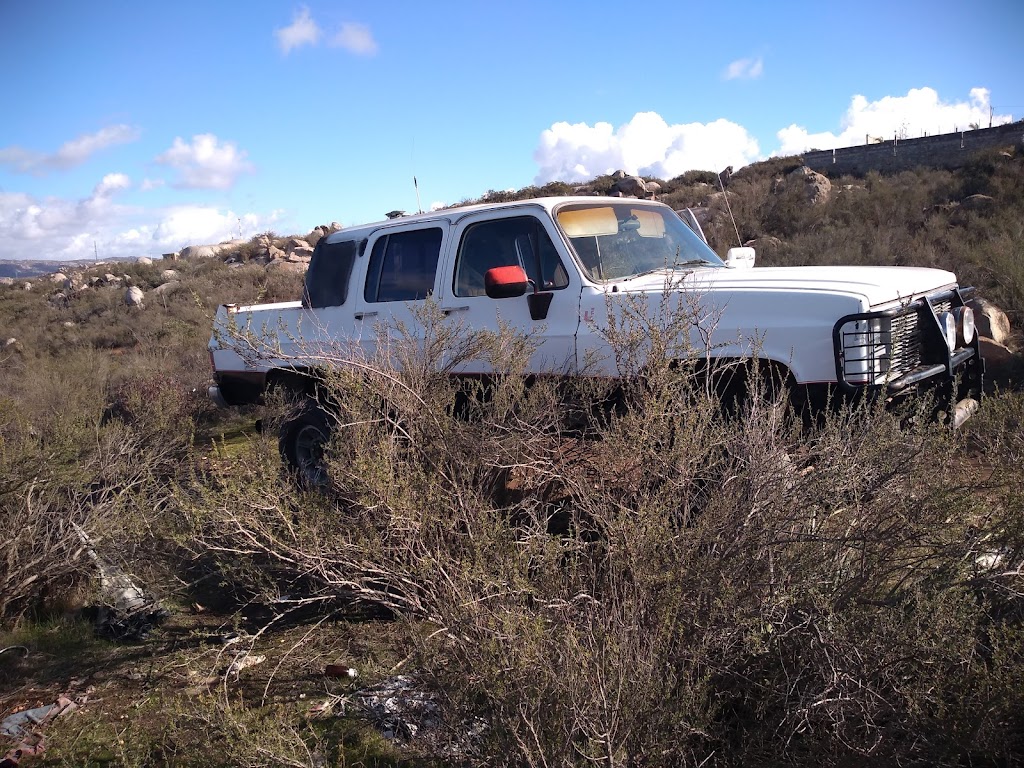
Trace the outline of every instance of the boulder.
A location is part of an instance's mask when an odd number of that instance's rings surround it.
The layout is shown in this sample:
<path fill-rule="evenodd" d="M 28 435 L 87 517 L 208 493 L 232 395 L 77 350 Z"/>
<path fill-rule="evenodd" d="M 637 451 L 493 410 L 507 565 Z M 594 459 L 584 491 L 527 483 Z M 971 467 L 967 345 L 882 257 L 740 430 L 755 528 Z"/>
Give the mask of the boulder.
<path fill-rule="evenodd" d="M 143 256 L 136 258 L 136 264 L 148 266 L 153 264 L 153 260 L 148 257 Z"/>
<path fill-rule="evenodd" d="M 70 321 L 65 321 L 62 323 L 62 327 L 67 328 L 73 328 L 76 326 L 75 322 L 68 320 Z"/>
<path fill-rule="evenodd" d="M 338 231 L 342 230 L 342 226 L 339 222 L 333 221 L 329 226 L 330 232 Z"/>
<path fill-rule="evenodd" d="M 993 197 L 982 194 L 973 194 L 960 201 L 961 207 L 967 210 L 980 211 L 989 211 L 994 205 L 995 201 Z"/>
<path fill-rule="evenodd" d="M 162 281 L 171 281 L 176 280 L 179 274 L 176 270 L 172 269 L 166 269 L 162 271 L 160 276 Z"/>
<path fill-rule="evenodd" d="M 736 198 L 735 192 L 715 192 L 710 195 L 702 202 L 701 206 L 717 210 L 724 210 L 734 202 Z"/>
<path fill-rule="evenodd" d="M 292 253 L 298 250 L 306 251 L 307 250 L 311 252 L 311 247 L 306 240 L 297 238 L 291 238 L 287 243 L 284 250 L 288 253 Z"/>
<path fill-rule="evenodd" d="M 56 272 L 49 277 L 50 281 L 54 283 L 58 283 L 62 285 L 68 281 L 68 276 L 62 272 Z"/>
<path fill-rule="evenodd" d="M 144 307 L 144 294 L 142 290 L 136 286 L 131 286 L 125 293 L 124 301 L 126 305 L 140 308 Z"/>
<path fill-rule="evenodd" d="M 27 281 L 23 284 L 23 290 L 27 291 L 31 291 L 33 289 L 33 285 L 31 282 Z"/>
<path fill-rule="evenodd" d="M 981 353 L 985 363 L 987 375 L 998 378 L 1011 373 L 1013 368 L 1017 365 L 1017 359 L 1013 352 L 1006 346 L 997 342 L 990 338 L 982 336 L 979 338 Z"/>
<path fill-rule="evenodd" d="M 634 197 L 645 197 L 647 193 L 647 188 L 645 183 L 641 178 L 634 176 L 624 176 L 616 180 L 612 187 L 612 192 L 620 192 L 621 196 Z"/>
<path fill-rule="evenodd" d="M 184 248 L 180 251 L 179 258 L 186 260 L 193 259 L 202 259 L 215 258 L 219 252 L 224 248 L 219 245 L 191 245 Z"/>
<path fill-rule="evenodd" d="M 766 253 L 774 253 L 781 247 L 782 242 L 779 238 L 772 236 L 765 236 L 750 240 L 744 242 L 744 247 L 752 247 L 761 252 Z"/>
<path fill-rule="evenodd" d="M 275 270 L 292 271 L 290 272 L 304 273 L 308 267 L 308 263 L 302 262 L 294 262 L 283 259 L 275 259 L 266 264 L 266 270 L 270 271 Z"/>
<path fill-rule="evenodd" d="M 812 205 L 824 204 L 831 198 L 832 183 L 823 175 L 814 171 L 806 166 L 801 166 L 787 175 L 783 184 L 774 186 L 787 189 L 794 185 L 802 183 L 807 201 Z"/>
<path fill-rule="evenodd" d="M 998 306 L 983 298 L 977 297 L 970 300 L 966 303 L 974 312 L 977 331 L 980 336 L 986 337 L 1003 346 L 1010 340 L 1011 330 L 1007 315 Z"/>
<path fill-rule="evenodd" d="M 271 261 L 278 260 L 284 260 L 287 254 L 282 250 L 273 245 L 270 245 L 267 250 L 267 256 Z"/>
<path fill-rule="evenodd" d="M 13 278 L 9 277 L 0 277 L 0 285 L 5 286 L 13 286 L 15 282 Z"/>
<path fill-rule="evenodd" d="M 154 295 L 161 296 L 170 295 L 179 289 L 182 285 L 181 281 L 175 280 L 171 280 L 154 288 L 152 292 Z"/>
<path fill-rule="evenodd" d="M 6 339 L 4 346 L 5 349 L 14 346 L 18 343 L 17 339 L 14 337 L 10 337 Z"/>
<path fill-rule="evenodd" d="M 52 306 L 60 308 L 66 308 L 69 304 L 68 296 L 62 292 L 58 292 L 49 297 L 48 301 Z"/>

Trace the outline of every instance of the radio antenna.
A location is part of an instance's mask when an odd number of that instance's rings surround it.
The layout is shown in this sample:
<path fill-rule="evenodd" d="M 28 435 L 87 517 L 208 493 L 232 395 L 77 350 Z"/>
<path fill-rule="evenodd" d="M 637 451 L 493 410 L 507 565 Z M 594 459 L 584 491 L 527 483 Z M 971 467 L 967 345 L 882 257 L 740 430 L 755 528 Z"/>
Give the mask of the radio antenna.
<path fill-rule="evenodd" d="M 418 182 L 416 177 L 414 174 L 413 178 L 417 201 L 417 205 L 418 213 L 422 214 L 423 212 L 420 200 L 420 195 L 418 187 Z"/>
<path fill-rule="evenodd" d="M 743 244 L 740 238 L 737 225 L 731 209 L 731 206 L 722 176 L 722 173 L 728 172 L 731 177 L 731 165 L 729 168 L 724 171 L 717 174 L 718 181 L 723 194 L 728 213 L 732 222 L 736 236 L 738 245 L 742 246 Z"/>

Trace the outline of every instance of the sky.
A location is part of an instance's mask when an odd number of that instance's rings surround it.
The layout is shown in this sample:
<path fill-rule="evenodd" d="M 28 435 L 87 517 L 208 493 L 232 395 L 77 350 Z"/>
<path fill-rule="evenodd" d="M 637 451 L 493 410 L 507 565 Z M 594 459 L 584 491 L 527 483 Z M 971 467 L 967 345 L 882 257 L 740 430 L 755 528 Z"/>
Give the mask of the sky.
<path fill-rule="evenodd" d="M 69 259 L 149 256 L 268 231 L 294 235 L 334 221 L 346 226 L 376 221 L 393 209 L 414 212 L 551 180 L 584 181 L 617 169 L 669 179 L 690 169 L 719 170 L 778 155 L 864 143 L 866 136 L 914 137 L 1024 119 L 1024 1 L 842 2 L 530 0 L 502 3 L 483 0 L 328 2 L 177 0 L 173 2 L 0 0 L 0 81 L 7 106 L 0 121 L 0 259 Z"/>

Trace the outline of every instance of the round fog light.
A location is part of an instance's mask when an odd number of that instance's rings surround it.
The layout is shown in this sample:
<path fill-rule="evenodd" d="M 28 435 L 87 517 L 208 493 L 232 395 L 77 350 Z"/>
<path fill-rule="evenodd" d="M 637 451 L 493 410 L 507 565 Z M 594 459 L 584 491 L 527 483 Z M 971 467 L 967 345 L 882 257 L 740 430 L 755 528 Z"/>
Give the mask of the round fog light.
<path fill-rule="evenodd" d="M 948 351 L 951 353 L 956 349 L 957 341 L 956 320 L 951 312 L 944 312 L 939 315 L 938 320 L 947 345 Z"/>
<path fill-rule="evenodd" d="M 957 346 L 962 347 L 969 346 L 974 340 L 976 330 L 974 313 L 972 308 L 965 306 L 954 308 L 953 313 L 956 323 L 956 330 Z"/>

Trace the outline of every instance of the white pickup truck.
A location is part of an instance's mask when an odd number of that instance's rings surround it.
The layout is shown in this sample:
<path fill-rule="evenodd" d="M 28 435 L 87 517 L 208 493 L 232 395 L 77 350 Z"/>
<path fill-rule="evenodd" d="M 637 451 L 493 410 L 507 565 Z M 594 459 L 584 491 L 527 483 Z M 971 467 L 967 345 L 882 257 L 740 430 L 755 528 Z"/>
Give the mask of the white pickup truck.
<path fill-rule="evenodd" d="M 317 365 L 310 350 L 330 339 L 363 345 L 371 358 L 380 324 L 415 326 L 416 308 L 429 300 L 473 329 L 497 329 L 499 320 L 537 342 L 530 366 L 535 374 L 621 376 L 608 347 L 607 327 L 628 304 L 664 308 L 666 294 L 714 321 L 704 328 L 694 327 L 691 347 L 716 360 L 748 359 L 754 349 L 759 362 L 773 365 L 795 389 L 897 396 L 932 387 L 951 405 L 946 415 L 957 426 L 978 408 L 984 367 L 967 294 L 952 273 L 935 269 L 896 267 L 811 267 L 753 268 L 752 249 L 733 249 L 724 262 L 674 210 L 657 202 L 622 198 L 561 197 L 459 207 L 342 230 L 319 240 L 311 260 L 302 301 L 247 306 L 225 305 L 219 309 L 209 347 L 216 382 L 209 393 L 220 405 L 254 402 L 272 385 L 315 374 Z M 466 374 L 490 374 L 485 361 L 463 367 Z M 303 442 L 301 430 L 292 429 L 285 442 Z M 284 445 L 286 456 L 295 460 L 296 446 Z M 253 354 L 255 338 L 266 353 Z"/>

